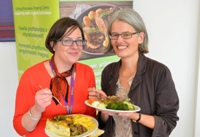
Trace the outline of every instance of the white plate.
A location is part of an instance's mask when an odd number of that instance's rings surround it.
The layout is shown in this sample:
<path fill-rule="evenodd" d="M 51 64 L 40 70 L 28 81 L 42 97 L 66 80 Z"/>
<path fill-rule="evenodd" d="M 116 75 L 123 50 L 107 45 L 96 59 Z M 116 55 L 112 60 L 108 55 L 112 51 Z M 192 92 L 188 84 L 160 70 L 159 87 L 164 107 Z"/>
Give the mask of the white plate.
<path fill-rule="evenodd" d="M 98 128 L 98 123 L 96 119 L 90 116 L 81 114 L 72 114 L 67 116 L 77 115 L 81 115 L 90 117 L 93 121 L 94 121 L 95 125 L 94 127 L 90 129 L 86 132 L 80 135 L 76 136 L 69 136 L 72 137 L 86 137 L 93 134 Z M 45 133 L 50 137 L 62 137 L 64 136 L 60 136 L 50 131 L 45 128 Z"/>
<path fill-rule="evenodd" d="M 97 107 L 92 105 L 88 103 L 88 100 L 86 100 L 85 103 L 87 105 L 93 108 L 94 108 L 99 111 L 105 111 L 115 113 L 122 113 L 133 112 L 137 112 L 141 110 L 139 106 L 135 105 L 132 105 L 136 108 L 133 110 L 116 110 L 103 108 Z"/>

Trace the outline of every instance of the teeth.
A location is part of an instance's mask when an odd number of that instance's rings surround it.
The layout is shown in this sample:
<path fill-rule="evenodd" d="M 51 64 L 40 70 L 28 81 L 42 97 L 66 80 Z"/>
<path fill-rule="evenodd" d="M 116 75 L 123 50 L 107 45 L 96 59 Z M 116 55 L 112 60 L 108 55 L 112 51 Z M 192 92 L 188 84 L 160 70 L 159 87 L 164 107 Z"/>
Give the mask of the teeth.
<path fill-rule="evenodd" d="M 119 46 L 116 48 L 121 49 L 125 49 L 129 46 Z"/>

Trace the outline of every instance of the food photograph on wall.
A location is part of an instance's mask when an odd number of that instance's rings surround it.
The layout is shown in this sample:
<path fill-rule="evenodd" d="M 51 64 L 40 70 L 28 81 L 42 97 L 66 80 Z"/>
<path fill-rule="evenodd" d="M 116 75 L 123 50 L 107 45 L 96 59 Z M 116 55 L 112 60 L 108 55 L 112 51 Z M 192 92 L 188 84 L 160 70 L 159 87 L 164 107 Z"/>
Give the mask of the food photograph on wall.
<path fill-rule="evenodd" d="M 104 50 L 109 44 L 109 40 L 107 31 L 108 21 L 111 15 L 116 11 L 120 9 L 127 8 L 132 8 L 133 6 L 133 1 L 121 1 L 101 2 L 94 1 L 90 2 L 74 2 L 62 1 L 64 2 L 60 2 L 60 16 L 61 18 L 67 16 L 71 17 L 77 20 L 82 26 L 84 31 L 85 37 L 87 41 L 87 45 L 83 48 L 83 53 L 81 57 L 81 59 L 87 59 L 96 57 L 100 57 L 104 56 L 113 55 L 113 53 L 112 52 L 104 54 Z"/>

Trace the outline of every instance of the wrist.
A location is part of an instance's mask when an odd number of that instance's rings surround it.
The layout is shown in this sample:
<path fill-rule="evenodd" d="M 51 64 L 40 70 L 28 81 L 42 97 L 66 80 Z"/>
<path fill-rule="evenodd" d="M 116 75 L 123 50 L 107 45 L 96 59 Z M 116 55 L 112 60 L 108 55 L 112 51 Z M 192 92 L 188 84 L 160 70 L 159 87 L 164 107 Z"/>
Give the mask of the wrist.
<path fill-rule="evenodd" d="M 138 123 L 139 123 L 139 122 L 141 119 L 141 113 L 137 113 L 140 115 L 138 115 L 138 119 L 136 120 L 132 120 L 133 122 Z"/>
<path fill-rule="evenodd" d="M 32 108 L 30 108 L 28 112 L 29 117 L 33 120 L 36 121 L 38 121 L 41 117 L 41 115 L 36 117 L 37 116 L 33 116 L 32 112 Z"/>

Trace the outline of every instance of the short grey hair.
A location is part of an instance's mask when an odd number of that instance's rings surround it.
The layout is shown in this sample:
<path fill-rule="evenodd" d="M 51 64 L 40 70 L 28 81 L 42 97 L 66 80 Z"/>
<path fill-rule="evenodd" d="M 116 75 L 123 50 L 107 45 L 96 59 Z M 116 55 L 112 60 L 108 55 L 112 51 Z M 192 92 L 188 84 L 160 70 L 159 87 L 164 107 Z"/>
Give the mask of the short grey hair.
<path fill-rule="evenodd" d="M 109 18 L 108 27 L 108 33 L 110 36 L 111 30 L 111 28 L 114 21 L 117 20 L 125 22 L 131 25 L 136 31 L 136 32 L 141 33 L 139 32 L 144 32 L 144 40 L 142 44 L 139 44 L 138 50 L 142 53 L 148 53 L 148 35 L 144 22 L 142 18 L 135 10 L 131 9 L 121 9 L 117 11 L 111 16 L 110 20 Z M 108 52 L 112 50 L 113 49 L 111 44 L 109 44 L 108 48 L 104 51 Z"/>

